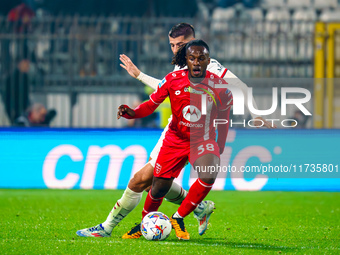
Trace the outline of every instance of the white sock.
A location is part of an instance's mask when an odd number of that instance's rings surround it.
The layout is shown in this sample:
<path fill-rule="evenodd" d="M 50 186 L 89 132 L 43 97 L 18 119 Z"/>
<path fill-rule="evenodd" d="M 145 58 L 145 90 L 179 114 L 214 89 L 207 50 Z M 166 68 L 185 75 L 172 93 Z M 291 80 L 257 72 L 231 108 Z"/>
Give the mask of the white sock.
<path fill-rule="evenodd" d="M 168 192 L 165 196 L 165 199 L 170 202 L 176 204 L 180 205 L 187 195 L 189 193 L 181 187 L 181 186 L 174 182 L 173 182 L 171 187 Z"/>
<path fill-rule="evenodd" d="M 178 184 L 174 182 L 173 182 L 171 187 L 167 194 L 165 195 L 165 199 L 170 202 L 180 205 L 187 195 L 189 193 L 185 190 Z M 204 206 L 201 201 L 201 203 L 195 208 L 194 213 L 199 214 L 203 211 L 204 207 Z"/>
<path fill-rule="evenodd" d="M 102 225 L 107 233 L 111 233 L 114 227 L 125 217 L 138 205 L 142 197 L 143 192 L 135 192 L 130 189 L 127 187 L 124 192 L 121 198 L 117 201 L 115 205 L 109 214 L 106 220 Z"/>
<path fill-rule="evenodd" d="M 173 218 L 184 218 L 181 216 L 180 215 L 177 210 L 176 212 L 173 216 Z"/>

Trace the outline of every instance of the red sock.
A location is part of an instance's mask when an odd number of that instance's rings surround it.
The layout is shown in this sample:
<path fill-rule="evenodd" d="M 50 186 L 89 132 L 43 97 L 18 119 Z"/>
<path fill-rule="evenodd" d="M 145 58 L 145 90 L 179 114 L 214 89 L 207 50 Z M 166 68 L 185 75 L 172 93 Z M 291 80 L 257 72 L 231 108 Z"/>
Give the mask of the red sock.
<path fill-rule="evenodd" d="M 177 212 L 180 216 L 185 217 L 191 213 L 197 206 L 200 202 L 202 202 L 211 189 L 213 185 L 214 184 L 208 184 L 204 182 L 200 179 L 198 178 L 195 182 L 190 188 L 188 193 L 185 199 L 184 199 Z"/>
<path fill-rule="evenodd" d="M 146 198 L 144 206 L 142 213 L 142 217 L 144 218 L 144 216 L 150 212 L 157 211 L 162 202 L 164 197 L 160 198 L 153 198 L 151 195 L 151 188 Z"/>

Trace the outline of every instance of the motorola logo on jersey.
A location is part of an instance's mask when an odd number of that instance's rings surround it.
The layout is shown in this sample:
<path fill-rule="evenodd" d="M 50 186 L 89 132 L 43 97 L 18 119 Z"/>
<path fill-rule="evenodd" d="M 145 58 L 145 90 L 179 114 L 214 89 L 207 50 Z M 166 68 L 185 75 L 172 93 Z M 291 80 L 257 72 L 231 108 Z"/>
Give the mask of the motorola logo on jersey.
<path fill-rule="evenodd" d="M 183 117 L 188 121 L 193 122 L 197 122 L 201 117 L 201 112 L 196 106 L 190 105 L 186 105 L 188 106 L 184 107 L 182 113 L 183 113 Z"/>
<path fill-rule="evenodd" d="M 200 90 L 197 90 L 191 87 L 185 87 L 184 90 L 184 92 L 187 92 L 195 94 L 204 94 L 204 91 Z M 210 92 L 210 89 L 209 90 Z"/>

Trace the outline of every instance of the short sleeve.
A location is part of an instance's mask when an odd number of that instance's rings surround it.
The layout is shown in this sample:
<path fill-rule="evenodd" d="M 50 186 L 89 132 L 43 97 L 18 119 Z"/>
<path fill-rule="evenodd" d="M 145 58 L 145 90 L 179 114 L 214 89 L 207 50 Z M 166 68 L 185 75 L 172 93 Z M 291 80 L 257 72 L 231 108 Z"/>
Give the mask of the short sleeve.
<path fill-rule="evenodd" d="M 211 58 L 210 63 L 207 68 L 207 70 L 213 73 L 218 76 L 218 77 L 223 78 L 226 73 L 227 73 L 228 69 L 226 68 L 216 60 Z"/>
<path fill-rule="evenodd" d="M 159 84 L 157 88 L 150 96 L 151 101 L 158 105 L 159 104 L 161 104 L 169 95 L 169 86 L 170 82 L 169 79 L 169 75 L 167 75 Z"/>

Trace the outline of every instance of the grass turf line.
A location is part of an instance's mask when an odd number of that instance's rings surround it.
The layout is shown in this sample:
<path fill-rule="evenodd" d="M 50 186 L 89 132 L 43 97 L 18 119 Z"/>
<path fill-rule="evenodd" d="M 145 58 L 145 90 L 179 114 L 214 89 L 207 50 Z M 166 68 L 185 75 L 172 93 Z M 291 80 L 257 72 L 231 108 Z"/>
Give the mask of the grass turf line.
<path fill-rule="evenodd" d="M 0 249 L 2 254 L 87 254 L 91 253 L 104 254 L 159 254 L 164 252 L 178 254 L 220 254 L 224 253 L 235 254 L 340 254 L 340 193 L 312 192 L 258 192 L 212 191 L 207 198 L 216 202 L 216 209 L 210 220 L 211 225 L 204 236 L 198 236 L 197 221 L 190 214 L 185 220 L 187 229 L 191 236 L 190 241 L 178 241 L 173 230 L 167 241 L 159 242 L 151 242 L 141 238 L 137 240 L 124 240 L 120 237 L 136 223 L 141 220 L 141 212 L 145 196 L 139 206 L 114 229 L 111 238 L 85 238 L 79 237 L 74 233 L 79 229 L 91 227 L 104 221 L 115 202 L 122 195 L 122 191 L 102 190 L 0 190 Z M 177 206 L 164 201 L 159 210 L 170 216 L 177 210 Z"/>

